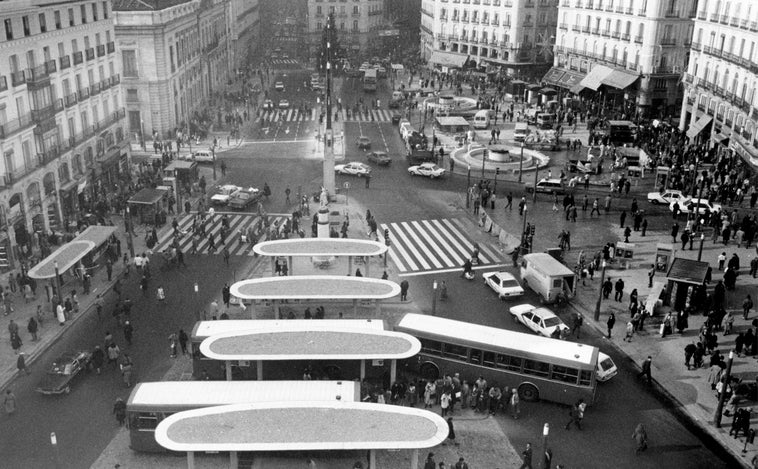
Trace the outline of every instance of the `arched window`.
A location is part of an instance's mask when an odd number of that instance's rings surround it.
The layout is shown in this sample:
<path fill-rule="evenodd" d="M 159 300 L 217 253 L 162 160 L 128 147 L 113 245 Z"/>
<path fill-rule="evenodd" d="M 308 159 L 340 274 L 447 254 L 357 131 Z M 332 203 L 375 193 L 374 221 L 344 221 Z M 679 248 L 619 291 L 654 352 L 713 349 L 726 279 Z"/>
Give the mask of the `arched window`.
<path fill-rule="evenodd" d="M 602 58 L 606 58 L 607 52 L 607 45 L 605 42 L 603 45 Z"/>
<path fill-rule="evenodd" d="M 727 69 L 724 74 L 722 84 L 722 88 L 726 91 L 728 88 L 729 80 L 729 76 L 730 74 L 729 69 Z"/>
<path fill-rule="evenodd" d="M 583 47 L 582 51 L 585 56 L 587 53 L 587 45 L 588 47 L 587 39 L 584 39 L 583 43 Z"/>
<path fill-rule="evenodd" d="M 734 78 L 732 80 L 730 91 L 732 94 L 736 94 L 737 93 L 737 89 L 739 77 L 739 74 L 735 74 Z"/>
<path fill-rule="evenodd" d="M 612 52 L 612 60 L 615 62 L 617 60 L 618 56 L 618 50 L 617 46 L 614 45 Z"/>
<path fill-rule="evenodd" d="M 624 67 L 626 67 L 628 62 L 628 49 L 625 47 L 623 51 L 623 52 L 622 60 Z"/>

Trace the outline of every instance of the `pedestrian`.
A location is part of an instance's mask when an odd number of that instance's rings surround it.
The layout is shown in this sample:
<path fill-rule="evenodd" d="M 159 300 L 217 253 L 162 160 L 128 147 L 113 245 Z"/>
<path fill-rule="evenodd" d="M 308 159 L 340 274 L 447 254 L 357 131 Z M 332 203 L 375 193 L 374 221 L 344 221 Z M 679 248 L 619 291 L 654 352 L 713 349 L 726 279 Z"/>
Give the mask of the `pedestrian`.
<path fill-rule="evenodd" d="M 14 414 L 17 409 L 17 405 L 16 398 L 15 394 L 9 389 L 7 389 L 6 392 L 3 403 L 3 409 L 6 414 L 10 415 Z"/>
<path fill-rule="evenodd" d="M 224 305 L 225 303 L 226 308 L 230 308 L 230 297 L 231 299 L 230 288 L 227 282 L 222 289 L 222 298 Z"/>
<path fill-rule="evenodd" d="M 531 443 L 527 441 L 525 450 L 522 453 L 522 458 L 523 462 L 519 469 L 532 469 L 532 455 L 533 451 L 532 450 Z"/>
<path fill-rule="evenodd" d="M 615 324 L 616 318 L 615 320 L 615 315 L 612 311 L 608 317 L 607 324 L 607 332 L 608 330 L 607 338 L 610 339 L 611 337 L 612 330 Z"/>
<path fill-rule="evenodd" d="M 186 355 L 187 353 L 188 336 L 186 332 L 182 329 L 180 328 L 178 336 L 179 343 L 182 351 L 183 355 Z"/>
<path fill-rule="evenodd" d="M 140 281 L 140 289 L 142 290 L 143 296 L 147 297 L 148 284 L 148 280 L 146 275 L 143 275 L 141 280 Z"/>
<path fill-rule="evenodd" d="M 170 343 L 170 357 L 172 358 L 176 358 L 177 354 L 177 349 L 178 337 L 176 333 L 171 333 L 168 337 L 168 339 Z"/>
<path fill-rule="evenodd" d="M 365 188 L 368 189 L 370 188 L 371 173 L 366 173 L 365 177 L 364 175 L 365 183 Z"/>
<path fill-rule="evenodd" d="M 31 372 L 27 366 L 26 363 L 25 357 L 25 353 L 24 352 L 20 352 L 17 359 L 17 368 L 19 372 L 20 373 L 31 374 Z"/>
<path fill-rule="evenodd" d="M 435 460 L 434 459 L 434 453 L 429 452 L 428 455 L 424 465 L 424 469 L 437 469 L 437 465 Z"/>
<path fill-rule="evenodd" d="M 460 457 L 458 461 L 453 468 L 454 469 L 469 469 L 469 467 L 467 463 L 465 461 L 463 457 Z"/>
<path fill-rule="evenodd" d="M 645 427 L 641 422 L 636 427 L 632 436 L 636 443 L 636 447 L 635 454 L 639 454 L 641 452 L 646 450 L 648 446 L 648 439 Z"/>
<path fill-rule="evenodd" d="M 577 312 L 574 317 L 573 322 L 572 335 L 576 335 L 577 338 L 580 338 L 580 329 L 583 324 L 583 317 L 581 313 Z"/>
<path fill-rule="evenodd" d="M 743 319 L 747 320 L 750 310 L 753 306 L 753 302 L 749 293 L 744 300 L 742 305 L 743 311 Z"/>
<path fill-rule="evenodd" d="M 449 432 L 447 437 L 451 444 L 455 445 L 453 446 L 458 446 L 459 444 L 456 440 L 456 436 L 455 434 L 453 422 L 453 418 L 448 416 L 447 420 Z"/>
<path fill-rule="evenodd" d="M 624 228 L 625 223 L 627 215 L 626 210 L 622 210 L 622 212 L 620 215 L 620 228 Z"/>
<path fill-rule="evenodd" d="M 512 417 L 515 419 L 518 419 L 520 414 L 520 399 L 518 395 L 518 390 L 513 387 L 509 403 Z"/>
<path fill-rule="evenodd" d="M 108 360 L 110 364 L 112 364 L 115 370 L 118 366 L 118 360 L 120 356 L 120 350 L 116 343 L 111 342 L 107 350 Z"/>
<path fill-rule="evenodd" d="M 133 327 L 130 322 L 131 321 L 126 320 L 124 324 L 123 331 L 124 337 L 127 343 L 127 344 L 132 345 L 133 331 Z"/>
<path fill-rule="evenodd" d="M 621 302 L 623 298 L 624 281 L 620 278 L 616 281 L 614 288 L 615 290 L 614 298 L 616 301 Z"/>
<path fill-rule="evenodd" d="M 565 425 L 565 429 L 569 430 L 572 423 L 580 430 L 582 430 L 581 424 L 586 406 L 583 399 L 579 399 L 572 407 L 570 411 L 570 418 L 569 422 Z"/>
<path fill-rule="evenodd" d="M 288 206 L 290 203 L 290 197 L 291 191 L 289 187 L 288 187 L 285 189 L 286 203 Z"/>
<path fill-rule="evenodd" d="M 105 356 L 104 352 L 102 350 L 99 345 L 96 345 L 92 353 L 92 365 L 98 375 L 100 374 L 104 362 Z"/>
<path fill-rule="evenodd" d="M 648 223 L 647 218 L 643 218 L 642 222 L 641 223 L 641 236 L 644 237 L 646 236 L 646 232 L 648 225 Z"/>
<path fill-rule="evenodd" d="M 638 378 L 646 376 L 648 385 L 652 384 L 651 368 L 652 362 L 652 357 L 648 356 L 642 365 L 642 371 L 638 374 Z"/>
<path fill-rule="evenodd" d="M 450 407 L 451 397 L 450 392 L 448 391 L 444 391 L 440 397 L 441 415 L 444 418 L 447 414 Z"/>
<path fill-rule="evenodd" d="M 115 402 L 112 413 L 114 414 L 119 424 L 119 426 L 123 426 L 126 418 L 126 404 L 122 398 L 118 397 Z"/>
<path fill-rule="evenodd" d="M 124 383 L 127 388 L 131 387 L 131 379 L 133 368 L 133 364 L 129 355 L 125 353 L 123 356 L 123 362 L 120 367 Z"/>
<path fill-rule="evenodd" d="M 20 348 L 23 344 L 19 334 L 17 332 L 13 334 L 12 334 L 10 338 L 10 341 L 13 349 L 16 354 L 20 353 Z"/>
<path fill-rule="evenodd" d="M 635 326 L 632 320 L 631 320 L 627 322 L 625 331 L 626 333 L 624 338 L 623 341 L 627 342 L 625 341 L 631 342 L 634 330 L 635 330 Z"/>
<path fill-rule="evenodd" d="M 505 211 L 506 209 L 512 211 L 512 204 L 513 198 L 512 193 L 509 193 L 507 196 L 507 202 L 504 208 Z"/>
<path fill-rule="evenodd" d="M 653 286 L 653 280 L 655 275 L 656 269 L 655 264 L 651 264 L 650 270 L 648 272 L 648 288 L 652 288 Z"/>
<path fill-rule="evenodd" d="M 230 262 L 230 252 L 227 246 L 224 246 L 222 253 L 223 257 L 223 259 L 226 265 L 229 266 Z"/>
<path fill-rule="evenodd" d="M 409 284 L 407 280 L 403 280 L 400 285 L 401 291 L 401 301 L 407 301 L 407 295 L 409 287 Z"/>

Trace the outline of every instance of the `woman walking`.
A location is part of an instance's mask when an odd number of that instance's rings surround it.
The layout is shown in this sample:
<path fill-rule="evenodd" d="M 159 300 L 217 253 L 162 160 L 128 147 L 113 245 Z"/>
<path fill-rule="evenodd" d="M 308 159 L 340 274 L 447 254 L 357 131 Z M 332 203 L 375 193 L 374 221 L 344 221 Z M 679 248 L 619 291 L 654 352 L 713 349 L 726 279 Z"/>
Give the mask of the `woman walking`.
<path fill-rule="evenodd" d="M 636 447 L 635 454 L 639 455 L 638 454 L 643 451 L 646 450 L 648 445 L 647 440 L 647 435 L 646 430 L 643 424 L 639 423 L 635 429 L 633 434 L 633 438 L 636 442 Z"/>
<path fill-rule="evenodd" d="M 10 415 L 14 414 L 17 408 L 16 397 L 14 393 L 9 389 L 6 392 L 3 403 L 3 408 L 6 414 Z"/>

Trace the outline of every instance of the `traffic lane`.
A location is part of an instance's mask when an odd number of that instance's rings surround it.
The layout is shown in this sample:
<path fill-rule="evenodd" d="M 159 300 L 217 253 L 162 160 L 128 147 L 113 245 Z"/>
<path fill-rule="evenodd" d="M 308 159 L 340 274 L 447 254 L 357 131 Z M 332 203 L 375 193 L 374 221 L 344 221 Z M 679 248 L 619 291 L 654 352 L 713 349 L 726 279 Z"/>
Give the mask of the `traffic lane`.
<path fill-rule="evenodd" d="M 714 453 L 689 430 L 667 402 L 659 400 L 637 376 L 637 370 L 633 364 L 604 338 L 585 327 L 582 332 L 580 342 L 599 347 L 603 352 L 611 356 L 619 368 L 619 374 L 608 382 L 599 384 L 595 402 L 587 410 L 581 432 L 574 429 L 567 431 L 563 428 L 569 419 L 567 406 L 547 402 L 531 403 L 522 402 L 522 415 L 517 422 L 505 416 L 498 420 L 519 452 L 528 442 L 532 442 L 535 454 L 541 454 L 541 436 L 544 423 L 550 423 L 549 447 L 553 450 L 553 462 L 572 467 L 591 467 L 656 468 L 664 458 L 672 467 L 727 468 L 720 452 Z M 435 313 L 439 316 L 531 334 L 525 326 L 512 320 L 508 309 L 512 306 L 524 303 L 540 305 L 538 297 L 528 287 L 524 297 L 503 301 L 483 282 L 481 274 L 494 269 L 476 271 L 476 279 L 469 281 L 460 277 L 460 273 L 452 273 L 405 277 L 410 282 L 409 299 L 419 304 L 427 314 L 432 314 L 433 281 L 446 281 L 449 299 L 436 301 Z M 634 458 L 634 446 L 630 436 L 638 422 L 645 423 L 651 442 L 651 448 L 639 458 Z M 551 307 L 567 324 L 571 324 L 571 308 L 560 309 Z M 509 267 L 498 269 L 509 271 L 518 277 L 517 269 Z"/>
<path fill-rule="evenodd" d="M 62 338 L 39 357 L 32 369 L 32 375 L 19 378 L 11 385 L 18 398 L 19 410 L 0 427 L 0 452 L 3 458 L 3 467 L 52 467 L 55 460 L 61 461 L 59 467 L 90 467 L 118 429 L 111 409 L 116 397 L 128 398 L 130 390 L 126 388 L 118 371 L 106 366 L 101 375 L 91 372 L 82 374 L 73 384 L 70 395 L 46 396 L 36 393 L 35 389 L 47 368 L 60 353 L 72 350 L 90 350 L 96 345 L 101 345 L 106 331 L 112 332 L 122 351 L 130 355 L 134 363 L 133 382 L 159 380 L 172 363 L 168 353 L 168 335 L 183 328 L 190 333 L 198 306 L 208 304 L 212 297 L 219 297 L 224 282 L 248 258 L 232 257 L 231 266 L 225 269 L 222 256 L 187 256 L 188 270 L 163 272 L 159 269 L 160 261 L 154 256 L 153 278 L 150 284 L 150 294 L 144 298 L 139 291 L 137 275 L 133 272 L 124 285 L 124 294 L 133 300 L 132 321 L 135 329 L 133 346 L 126 345 L 121 327 L 117 327 L 111 314 L 116 294 L 105 295 L 102 321 L 92 309 L 71 329 Z M 155 297 L 155 290 L 160 283 L 167 292 L 167 305 L 159 305 Z M 58 453 L 54 451 L 50 443 L 50 432 L 55 432 L 58 440 Z M 54 319 L 49 319 L 42 327 L 58 327 Z M 196 297 L 192 286 L 196 280 L 201 287 Z"/>
<path fill-rule="evenodd" d="M 359 137 L 364 136 L 369 138 L 371 142 L 371 147 L 364 152 L 368 153 L 374 151 L 382 151 L 390 153 L 395 144 L 394 138 L 396 137 L 392 124 L 383 122 L 363 122 L 349 121 L 344 123 L 346 143 L 346 157 L 353 157 L 365 151 L 357 147 L 356 141 Z M 397 158 L 397 154 L 393 154 L 392 157 Z"/>

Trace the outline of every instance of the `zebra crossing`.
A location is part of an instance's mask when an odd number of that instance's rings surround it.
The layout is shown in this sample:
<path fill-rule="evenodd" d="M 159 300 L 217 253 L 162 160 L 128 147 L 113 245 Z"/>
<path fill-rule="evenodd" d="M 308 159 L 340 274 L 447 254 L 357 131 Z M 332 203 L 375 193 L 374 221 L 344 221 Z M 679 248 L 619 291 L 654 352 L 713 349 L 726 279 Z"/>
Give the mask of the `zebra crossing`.
<path fill-rule="evenodd" d="M 467 234 L 473 228 L 465 226 L 463 220 L 452 218 L 381 224 L 381 234 L 389 230 L 390 242 L 389 255 L 399 272 L 400 276 L 418 275 L 459 270 L 471 255 L 474 249 L 473 241 Z M 479 243 L 481 267 L 495 267 L 506 265 L 506 258 L 493 243 Z"/>
<path fill-rule="evenodd" d="M 275 123 L 280 122 L 317 121 L 319 116 L 315 109 L 313 109 L 305 113 L 293 108 L 294 109 L 277 109 L 264 111 L 260 117 L 256 118 L 256 123 L 264 120 Z M 351 114 L 349 118 L 345 109 L 338 111 L 339 116 L 339 120 L 350 122 L 391 122 L 394 112 L 389 110 L 371 110 L 367 113 Z"/>
<path fill-rule="evenodd" d="M 299 68 L 300 65 L 297 59 L 287 58 L 279 58 L 275 59 L 270 59 L 270 63 L 273 68 Z"/>
<path fill-rule="evenodd" d="M 206 233 L 213 233 L 216 247 L 215 251 L 211 251 L 207 237 L 200 238 L 196 252 L 201 254 L 220 255 L 225 245 L 231 255 L 244 256 L 254 256 L 252 243 L 241 243 L 240 233 L 245 232 L 251 227 L 256 228 L 263 220 L 258 214 L 250 213 L 216 212 L 212 221 L 206 223 Z M 188 233 L 179 240 L 180 249 L 186 253 L 191 252 L 192 246 L 191 226 L 194 215 L 185 215 L 179 222 L 179 230 Z M 174 229 L 170 228 L 160 235 L 157 244 L 153 249 L 154 253 L 161 252 L 166 249 L 172 244 Z M 222 217 L 225 213 L 228 216 L 230 231 L 221 244 L 220 233 L 222 225 Z M 280 227 L 289 216 L 285 215 L 276 215 L 268 214 L 269 220 L 272 225 L 277 221 Z"/>

